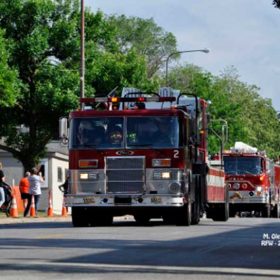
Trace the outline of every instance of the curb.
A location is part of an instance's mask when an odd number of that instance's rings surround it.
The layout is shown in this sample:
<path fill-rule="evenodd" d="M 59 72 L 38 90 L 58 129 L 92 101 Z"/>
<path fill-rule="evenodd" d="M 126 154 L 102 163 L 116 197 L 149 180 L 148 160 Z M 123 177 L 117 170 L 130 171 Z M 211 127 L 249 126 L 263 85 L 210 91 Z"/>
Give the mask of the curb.
<path fill-rule="evenodd" d="M 67 221 L 71 222 L 71 216 L 64 217 L 60 217 L 60 216 L 58 217 L 37 217 L 39 218 L 33 217 L 17 217 L 19 218 L 13 217 L 4 217 L 0 219 L 0 224 L 15 224 L 26 223 L 51 222 L 63 222 Z"/>
<path fill-rule="evenodd" d="M 0 218 L 0 225 L 3 224 L 12 224 L 29 223 L 56 222 L 70 222 L 71 224 L 72 220 L 71 215 L 67 215 L 69 216 L 61 216 L 47 217 L 49 216 L 44 217 L 40 217 L 36 218 L 37 217 L 33 217 L 27 216 L 29 217 L 4 217 Z M 114 217 L 114 222 L 130 221 L 134 221 L 134 220 L 133 216 L 127 215 L 119 217 Z"/>

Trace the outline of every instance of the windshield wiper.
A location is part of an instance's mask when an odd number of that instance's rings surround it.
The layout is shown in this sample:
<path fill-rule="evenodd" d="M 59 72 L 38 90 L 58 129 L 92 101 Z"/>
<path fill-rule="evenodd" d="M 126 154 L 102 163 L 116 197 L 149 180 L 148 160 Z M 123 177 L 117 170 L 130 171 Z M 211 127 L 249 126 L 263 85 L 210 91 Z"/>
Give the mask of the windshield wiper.
<path fill-rule="evenodd" d="M 244 171 L 245 174 L 254 175 L 258 175 L 259 173 L 258 172 L 256 173 L 257 172 Z"/>
<path fill-rule="evenodd" d="M 136 146 L 134 147 L 138 146 L 136 147 L 140 146 L 139 147 L 141 146 L 146 147 L 150 147 L 154 145 L 151 143 L 148 144 L 147 142 L 147 144 L 143 143 L 145 144 L 141 143 L 143 144 L 138 143 L 140 144 L 134 143 L 126 145 L 129 146 Z"/>
<path fill-rule="evenodd" d="M 81 146 L 80 147 L 92 148 L 98 146 L 95 144 L 84 144 Z"/>

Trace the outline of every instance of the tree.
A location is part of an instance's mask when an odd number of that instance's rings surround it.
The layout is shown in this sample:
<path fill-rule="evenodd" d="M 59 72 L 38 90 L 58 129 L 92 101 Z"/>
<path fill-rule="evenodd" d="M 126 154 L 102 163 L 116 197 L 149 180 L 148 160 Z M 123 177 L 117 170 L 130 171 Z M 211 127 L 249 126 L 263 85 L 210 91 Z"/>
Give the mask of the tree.
<path fill-rule="evenodd" d="M 276 8 L 280 8 L 280 0 L 273 0 L 273 4 Z"/>
<path fill-rule="evenodd" d="M 21 161 L 26 170 L 35 166 L 44 155 L 46 145 L 49 141 L 57 136 L 58 122 L 59 117 L 66 115 L 78 106 L 79 90 L 80 36 L 80 0 L 14 0 L 0 2 L 0 28 L 5 29 L 4 38 L 8 42 L 10 55 L 7 59 L 10 67 L 17 70 L 19 79 L 18 93 L 13 106 L 8 109 L 0 103 L 0 136 L 4 136 L 6 145 L 1 145 L 0 148 L 12 153 L 14 157 Z M 101 12 L 94 14 L 86 9 L 86 96 L 92 95 L 96 92 L 106 93 L 116 86 L 131 85 L 136 82 L 147 87 L 152 86 L 155 82 L 148 81 L 146 74 L 146 63 L 143 57 L 132 50 L 124 54 L 117 43 L 115 30 Z M 6 87 L 5 95 L 8 101 L 9 92 L 17 92 Z M 10 79 L 13 75 L 17 72 L 11 72 Z"/>
<path fill-rule="evenodd" d="M 126 16 L 123 15 L 119 16 L 113 16 L 109 17 L 109 21 L 112 25 L 116 27 L 116 37 L 117 41 L 120 45 L 121 50 L 125 53 L 130 51 L 131 49 L 135 49 L 138 53 L 146 58 L 147 62 L 147 73 L 149 78 L 153 77 L 165 64 L 165 61 L 169 54 L 177 51 L 176 46 L 176 40 L 175 36 L 171 33 L 164 30 L 155 23 L 153 19 L 143 19 L 135 17 L 131 17 L 127 18 Z"/>
<path fill-rule="evenodd" d="M 280 143 L 279 138 L 279 121 L 277 118 L 277 114 L 275 110 L 272 106 L 272 100 L 261 97 L 259 93 L 259 88 L 254 85 L 249 85 L 239 80 L 235 69 L 235 72 L 227 72 L 221 77 L 230 84 L 230 91 L 227 92 L 230 97 L 230 104 L 237 104 L 239 108 L 239 114 L 233 118 L 234 120 L 239 119 L 234 134 L 235 138 L 231 137 L 231 145 L 233 145 L 234 141 L 241 141 L 246 142 L 252 146 L 256 146 L 259 150 L 266 150 L 269 156 L 273 158 L 277 156 Z"/>
<path fill-rule="evenodd" d="M 118 29 L 113 25 L 112 21 L 106 18 L 104 14 L 100 12 L 94 15 L 89 12 L 86 15 L 86 26 L 87 30 L 99 30 L 102 40 L 98 40 L 96 37 L 96 32 L 88 32 L 86 38 L 86 52 L 87 56 L 86 63 L 86 79 L 88 83 L 87 92 L 90 96 L 90 92 L 100 96 L 107 94 L 113 89 L 117 87 L 119 92 L 124 87 L 137 87 L 143 89 L 148 89 L 157 87 L 158 85 L 157 79 L 148 79 L 147 70 L 147 64 L 144 56 L 141 54 L 134 48 L 123 51 L 122 44 L 119 44 L 118 36 Z M 96 18 L 100 19 L 97 22 Z"/>
<path fill-rule="evenodd" d="M 172 87 L 179 89 L 183 92 L 190 93 L 194 93 L 198 96 L 211 101 L 209 108 L 211 116 L 211 121 L 209 127 L 209 133 L 208 140 L 210 153 L 212 154 L 220 151 L 220 141 L 215 134 L 221 135 L 221 130 L 225 120 L 228 124 L 229 138 L 225 148 L 229 148 L 234 145 L 234 141 L 242 141 L 256 147 L 261 150 L 266 150 L 269 156 L 276 159 L 279 155 L 280 140 L 279 137 L 280 123 L 277 117 L 277 113 L 272 106 L 271 100 L 263 98 L 258 94 L 259 88 L 253 85 L 249 85 L 240 81 L 237 71 L 234 67 L 227 68 L 220 76 L 214 76 L 200 68 L 193 65 L 186 65 L 173 68 L 169 76 Z M 213 130 L 217 133 L 212 134 Z"/>
<path fill-rule="evenodd" d="M 23 163 L 25 169 L 29 169 L 36 165 L 44 153 L 46 145 L 56 132 L 58 118 L 77 105 L 78 75 L 67 69 L 67 65 L 79 47 L 77 26 L 78 20 L 78 1 L 26 1 L 14 0 L 0 3 L 0 25 L 5 31 L 5 39 L 9 41 L 10 53 L 9 64 L 18 70 L 20 81 L 20 92 L 14 105 L 10 108 L 1 108 L 0 125 L 0 134 L 5 137 L 6 145 L 0 148 L 10 152 Z M 56 65 L 52 65 L 51 58 L 55 58 L 60 62 Z M 22 132 L 22 127 L 28 128 Z"/>
<path fill-rule="evenodd" d="M 108 94 L 113 88 L 119 87 L 116 91 L 118 95 L 123 87 L 135 87 L 140 88 L 143 90 L 155 90 L 159 85 L 157 77 L 152 78 L 148 78 L 146 57 L 134 47 L 131 48 L 124 51 L 123 46 L 119 41 L 119 34 L 120 30 L 116 27 L 114 22 L 111 21 L 110 17 L 107 17 L 100 11 L 93 15 L 89 10 L 86 10 L 85 18 L 86 34 L 86 95 L 90 96 L 93 94 L 101 96 Z"/>
<path fill-rule="evenodd" d="M 96 95 L 103 96 L 107 94 L 117 86 L 119 91 L 124 87 L 130 87 L 141 88 L 142 90 L 146 90 L 158 88 L 158 83 L 156 79 L 147 80 L 146 71 L 146 64 L 144 58 L 139 56 L 133 49 L 126 54 L 118 53 L 111 53 L 107 52 L 103 53 L 97 52 L 93 58 L 88 61 L 87 74 L 87 79 L 91 85 L 94 89 Z"/>
<path fill-rule="evenodd" d="M 0 32 L 0 85 L 0 106 L 2 107 L 6 107 L 11 106 L 15 103 L 16 99 L 17 96 L 19 92 L 19 88 L 18 84 L 19 82 L 17 78 L 17 72 L 9 67 L 8 63 L 9 55 L 8 48 L 8 44 L 6 40 L 4 38 L 4 33 L 1 29 Z"/>

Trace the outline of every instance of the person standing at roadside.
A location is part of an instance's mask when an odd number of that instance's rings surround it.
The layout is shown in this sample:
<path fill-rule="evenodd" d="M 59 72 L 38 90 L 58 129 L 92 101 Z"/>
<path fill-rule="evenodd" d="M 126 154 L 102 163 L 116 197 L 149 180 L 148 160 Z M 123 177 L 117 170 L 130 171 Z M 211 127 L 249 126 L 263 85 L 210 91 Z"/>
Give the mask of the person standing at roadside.
<path fill-rule="evenodd" d="M 25 172 L 25 176 L 21 179 L 19 183 L 19 187 L 21 195 L 22 201 L 23 199 L 24 208 L 26 208 L 28 201 L 29 195 L 30 197 L 29 188 L 30 184 L 28 178 L 31 175 L 29 171 Z"/>
<path fill-rule="evenodd" d="M 2 182 L 4 177 L 5 177 L 4 173 L 2 169 L 2 164 L 0 161 L 0 179 Z"/>
<path fill-rule="evenodd" d="M 5 200 L 5 195 L 4 188 L 2 182 L 4 183 L 5 178 L 4 173 L 1 168 L 0 170 L 0 207 L 4 204 Z"/>
<path fill-rule="evenodd" d="M 3 208 L 1 208 L 3 205 L 5 206 L 4 209 L 7 215 L 8 212 L 9 214 L 10 203 L 12 199 L 12 190 L 10 186 L 5 182 L 5 177 L 4 173 L 2 169 L 2 165 L 0 162 L 0 207 L 3 212 Z"/>
<path fill-rule="evenodd" d="M 44 181 L 42 177 L 39 174 L 38 176 L 38 171 L 36 168 L 32 168 L 31 173 L 32 174 L 28 177 L 29 183 L 29 192 L 30 196 L 28 199 L 27 207 L 25 209 L 24 213 L 24 217 L 26 217 L 29 212 L 32 201 L 32 197 L 34 197 L 35 209 L 36 215 L 37 217 L 38 204 L 40 199 L 41 193 L 41 185 Z"/>

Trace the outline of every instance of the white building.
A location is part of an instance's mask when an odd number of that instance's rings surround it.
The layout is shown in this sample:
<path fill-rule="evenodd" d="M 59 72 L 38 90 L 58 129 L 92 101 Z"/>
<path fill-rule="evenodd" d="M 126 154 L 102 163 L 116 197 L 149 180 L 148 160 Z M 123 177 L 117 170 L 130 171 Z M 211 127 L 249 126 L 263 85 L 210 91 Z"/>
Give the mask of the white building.
<path fill-rule="evenodd" d="M 42 195 L 40 199 L 39 206 L 39 210 L 47 210 L 48 206 L 49 196 L 50 191 L 53 197 L 53 212 L 56 214 L 61 214 L 62 211 L 63 195 L 58 188 L 58 186 L 64 183 L 66 176 L 68 168 L 68 150 L 66 146 L 62 146 L 59 141 L 51 141 L 47 146 L 47 150 L 46 157 L 41 160 L 40 164 L 42 173 L 45 179 L 45 181 L 42 187 Z M 22 165 L 18 160 L 14 158 L 12 154 L 2 150 L 0 150 L 0 161 L 3 166 L 3 170 L 6 178 L 6 182 L 12 186 L 18 186 L 20 180 L 24 174 L 24 169 Z"/>

